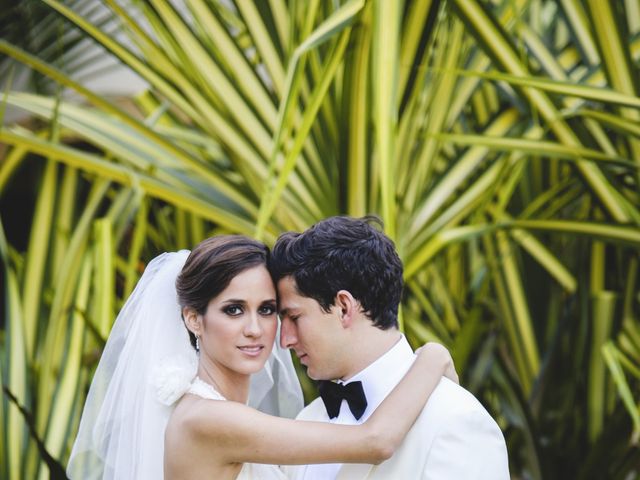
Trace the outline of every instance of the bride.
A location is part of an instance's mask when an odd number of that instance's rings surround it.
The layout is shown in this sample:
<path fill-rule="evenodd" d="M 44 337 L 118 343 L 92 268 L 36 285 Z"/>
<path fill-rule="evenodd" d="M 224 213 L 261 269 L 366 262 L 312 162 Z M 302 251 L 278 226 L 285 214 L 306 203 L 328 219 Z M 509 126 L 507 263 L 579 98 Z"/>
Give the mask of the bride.
<path fill-rule="evenodd" d="M 250 479 L 287 479 L 276 465 L 338 462 L 345 463 L 379 463 L 390 457 L 402 441 L 443 374 L 457 381 L 450 355 L 441 345 L 431 343 L 422 348 L 408 374 L 363 425 L 351 426 L 290 420 L 303 406 L 302 397 L 289 352 L 274 344 L 278 328 L 276 294 L 267 266 L 269 251 L 264 244 L 245 237 L 231 235 L 208 238 L 189 252 L 164 253 L 151 262 L 116 320 L 92 382 L 66 472 L 71 479 L 167 479 L 190 478 Z"/>

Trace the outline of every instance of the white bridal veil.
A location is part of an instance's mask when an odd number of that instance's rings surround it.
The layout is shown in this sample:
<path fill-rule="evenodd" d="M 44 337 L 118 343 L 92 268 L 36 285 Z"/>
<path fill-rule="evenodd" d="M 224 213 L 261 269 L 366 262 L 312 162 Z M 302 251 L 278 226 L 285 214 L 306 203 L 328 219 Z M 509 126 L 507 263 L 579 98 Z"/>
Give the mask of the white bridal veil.
<path fill-rule="evenodd" d="M 192 380 L 196 374 L 197 356 L 189 341 L 188 333 L 181 319 L 175 286 L 175 282 L 189 254 L 187 250 L 162 254 L 149 263 L 142 277 L 115 321 L 91 385 L 67 469 L 68 476 L 73 480 L 108 479 L 163 479 L 164 430 L 173 407 L 158 400 L 158 372 L 163 376 L 164 388 L 177 395 L 167 401 L 165 390 L 165 403 L 169 403 L 185 391 L 180 384 Z M 303 403 L 301 390 L 288 351 L 280 348 L 276 337 L 273 351 L 263 370 L 252 376 L 249 400 L 249 405 L 269 414 L 292 418 L 301 410 Z"/>

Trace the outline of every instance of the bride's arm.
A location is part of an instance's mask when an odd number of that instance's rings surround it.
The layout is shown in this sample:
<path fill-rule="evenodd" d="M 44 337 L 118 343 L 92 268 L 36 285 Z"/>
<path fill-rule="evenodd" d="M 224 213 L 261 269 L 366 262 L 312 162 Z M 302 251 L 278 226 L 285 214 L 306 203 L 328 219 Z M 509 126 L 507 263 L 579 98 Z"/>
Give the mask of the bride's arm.
<path fill-rule="evenodd" d="M 270 416 L 235 402 L 206 402 L 207 411 L 198 416 L 199 420 L 188 426 L 202 445 L 210 449 L 225 463 L 243 462 L 274 464 L 351 463 L 379 463 L 391 457 L 417 418 L 442 376 L 446 375 L 457 381 L 451 358 L 447 350 L 439 344 L 429 343 L 420 350 L 414 363 L 406 375 L 364 424 L 357 426 L 336 425 L 323 422 L 298 421 Z"/>

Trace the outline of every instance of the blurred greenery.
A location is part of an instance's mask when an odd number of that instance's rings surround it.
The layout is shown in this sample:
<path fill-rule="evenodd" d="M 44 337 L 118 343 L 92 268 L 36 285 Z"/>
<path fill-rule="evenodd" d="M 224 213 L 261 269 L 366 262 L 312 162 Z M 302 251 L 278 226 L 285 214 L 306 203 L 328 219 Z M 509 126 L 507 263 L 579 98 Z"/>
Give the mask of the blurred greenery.
<path fill-rule="evenodd" d="M 380 214 L 405 263 L 406 288 L 402 309 L 402 327 L 414 345 L 436 339 L 451 348 L 464 385 L 480 399 L 501 426 L 507 441 L 513 479 L 632 479 L 640 477 L 640 299 L 638 280 L 640 236 L 640 74 L 640 3 L 636 0 L 267 0 L 204 1 L 29 0 L 3 3 L 0 18 L 0 118 L 0 248 L 4 309 L 0 325 L 0 377 L 4 390 L 0 410 L 0 478 L 57 478 L 69 454 L 90 380 L 114 317 L 150 258 L 161 252 L 187 247 L 212 234 L 235 231 L 272 243 L 281 231 L 302 229 L 332 214 Z M 133 98 L 113 97 L 85 85 L 115 66 L 137 74 L 149 87 Z M 16 109 L 27 114 L 19 123 L 5 116 Z M 308 399 L 314 387 L 301 375 Z"/>

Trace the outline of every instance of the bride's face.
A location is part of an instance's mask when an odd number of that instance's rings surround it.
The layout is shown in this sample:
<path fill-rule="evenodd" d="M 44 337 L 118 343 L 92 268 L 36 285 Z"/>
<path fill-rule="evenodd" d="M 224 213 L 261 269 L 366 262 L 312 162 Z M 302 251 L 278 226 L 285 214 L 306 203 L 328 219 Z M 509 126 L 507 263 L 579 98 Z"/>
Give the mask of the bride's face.
<path fill-rule="evenodd" d="M 260 265 L 246 270 L 234 277 L 225 290 L 209 301 L 205 314 L 202 318 L 202 324 L 200 343 L 201 355 L 204 354 L 220 368 L 243 374 L 257 373 L 264 365 L 271 352 L 277 328 L 276 295 L 272 280 L 265 266 Z"/>

